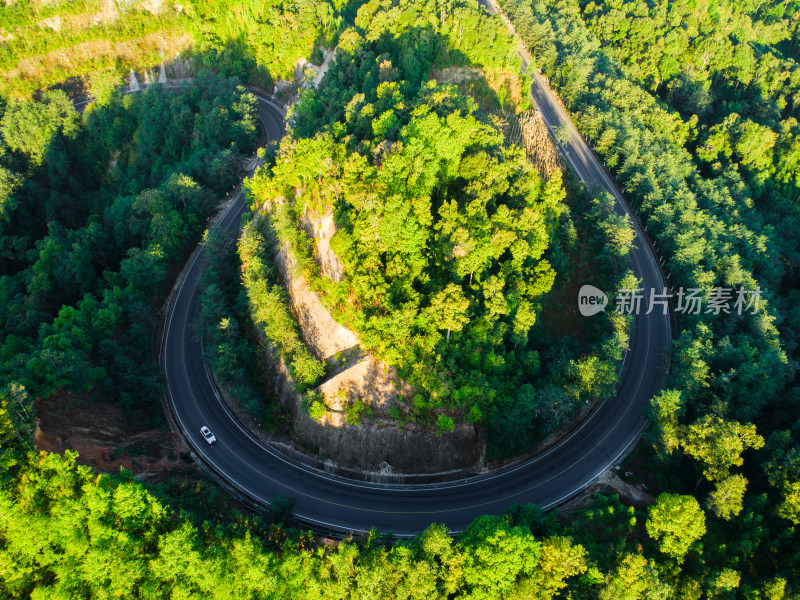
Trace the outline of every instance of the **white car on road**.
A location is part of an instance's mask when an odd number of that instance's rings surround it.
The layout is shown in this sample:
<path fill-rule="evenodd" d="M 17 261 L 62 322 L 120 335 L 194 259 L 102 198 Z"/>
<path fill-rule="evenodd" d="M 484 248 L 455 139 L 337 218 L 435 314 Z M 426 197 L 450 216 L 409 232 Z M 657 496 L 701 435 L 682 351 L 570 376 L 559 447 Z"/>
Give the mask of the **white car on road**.
<path fill-rule="evenodd" d="M 214 444 L 217 441 L 215 436 L 207 426 L 202 426 L 200 431 L 206 442 L 210 445 Z"/>

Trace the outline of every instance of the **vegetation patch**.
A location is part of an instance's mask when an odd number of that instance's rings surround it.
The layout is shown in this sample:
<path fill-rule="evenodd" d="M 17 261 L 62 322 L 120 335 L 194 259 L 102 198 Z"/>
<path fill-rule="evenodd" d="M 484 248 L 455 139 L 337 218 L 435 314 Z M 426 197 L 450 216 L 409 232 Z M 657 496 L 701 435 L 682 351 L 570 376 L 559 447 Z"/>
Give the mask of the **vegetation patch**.
<path fill-rule="evenodd" d="M 761 289 L 759 312 L 679 314 L 668 387 L 653 399 L 648 438 L 618 475 L 646 486 L 651 496 L 637 509 L 604 492 L 566 514 L 544 513 L 534 505 L 513 505 L 498 516 L 481 517 L 455 537 L 439 524 L 403 542 L 378 532 L 336 543 L 291 529 L 291 499 L 277 497 L 266 519 L 234 511 L 226 495 L 184 477 L 147 489 L 127 472 L 111 477 L 77 466 L 75 454 L 31 451 L 36 426 L 33 399 L 52 419 L 69 406 L 96 427 L 98 414 L 157 420 L 158 376 L 150 359 L 154 314 L 173 275 L 201 232 L 215 196 L 238 180 L 238 157 L 250 152 L 255 136 L 253 98 L 230 81 L 201 77 L 204 88 L 123 98 L 111 91 L 121 72 L 154 65 L 156 48 L 117 62 L 118 45 L 157 33 L 194 39 L 194 69 L 204 65 L 263 84 L 291 74 L 298 60 L 338 43 L 340 55 L 322 88 L 303 96 L 288 143 L 260 176 L 254 193 L 271 202 L 279 182 L 286 212 L 277 237 L 291 243 L 324 298 L 366 332 L 369 344 L 396 357 L 420 391 L 388 412 L 410 428 L 425 423 L 445 440 L 457 434 L 461 419 L 484 424 L 500 456 L 525 447 L 539 434 L 530 424 L 558 421 L 580 400 L 608 393 L 628 324 L 612 316 L 599 317 L 579 333 L 569 323 L 570 284 L 587 277 L 607 291 L 636 285 L 621 262 L 631 231 L 608 210 L 608 196 L 584 197 L 567 176 L 565 199 L 542 124 L 514 107 L 516 83 L 491 78 L 515 70 L 514 41 L 473 2 L 448 0 L 344 2 L 213 0 L 175 6 L 155 1 L 100 4 L 86 1 L 6 0 L 0 10 L 0 71 L 31 64 L 31 77 L 3 80 L 0 107 L 0 547 L 0 597 L 418 598 L 635 600 L 645 598 L 784 600 L 798 596 L 800 510 L 798 244 L 798 116 L 800 9 L 796 0 L 758 2 L 501 0 L 536 61 L 623 187 L 656 241 L 674 286 Z M 209 252 L 221 266 L 210 285 L 203 319 L 211 362 L 245 393 L 258 389 L 246 362 L 255 355 L 231 242 L 208 239 Z M 530 252 L 518 266 L 503 253 L 457 279 L 465 257 L 442 251 L 445 230 L 415 229 L 427 212 L 431 225 L 448 222 L 438 208 L 455 203 L 454 220 L 470 207 L 464 200 L 483 200 L 463 228 L 486 246 L 479 224 L 495 237 L 498 213 L 530 209 L 542 217 L 530 231 L 549 267 L 537 272 Z M 337 252 L 347 264 L 342 282 L 316 273 L 315 241 L 299 235 L 305 216 L 336 208 Z M 536 357 L 517 378 L 537 377 L 505 407 L 490 397 L 454 396 L 463 370 L 481 391 L 494 389 L 523 350 Z M 62 92 L 32 92 L 102 68 L 100 101 L 79 116 Z M 110 439 L 108 458 L 85 455 L 104 467 L 143 465 L 154 441 L 149 436 L 129 443 Z M 521 285 L 517 267 L 533 266 L 540 294 L 512 291 L 506 312 L 489 313 L 507 294 L 485 294 L 493 277 Z M 419 319 L 432 304 L 414 294 L 446 292 L 454 284 L 463 294 L 427 321 Z M 523 299 L 537 318 L 525 341 L 511 338 Z M 58 62 L 58 51 L 112 49 L 81 65 Z M 289 360 L 302 353 L 289 324 L 282 330 Z M 309 414 L 327 420 L 328 405 L 309 395 Z M 520 138 L 536 169 L 535 175 L 508 142 Z M 453 67 L 473 76 L 427 83 Z M 38 439 L 59 451 L 67 440 L 47 439 L 47 419 Z M 353 397 L 350 420 L 367 418 Z M 433 140 L 418 129 L 424 122 L 442 135 Z M 404 347 L 395 332 L 406 327 L 411 343 Z M 475 177 L 469 161 L 492 179 Z"/>
<path fill-rule="evenodd" d="M 800 178 L 797 170 L 798 66 L 798 3 L 768 3 L 758 7 L 729 4 L 604 2 L 502 0 L 502 4 L 539 65 L 626 192 L 656 242 L 675 290 L 696 288 L 707 298 L 714 287 L 732 290 L 731 309 L 719 313 L 678 310 L 668 385 L 651 402 L 648 465 L 662 494 L 647 533 L 659 542 L 662 554 L 657 563 L 682 565 L 668 579 L 680 597 L 791 597 L 784 574 L 791 570 L 796 578 L 796 527 L 800 520 L 800 498 L 797 493 L 797 420 L 800 413 L 797 390 L 798 330 L 797 289 Z M 735 310 L 737 290 L 760 291 L 759 309 Z M 633 568 L 633 558 L 619 561 L 619 572 Z"/>
<path fill-rule="evenodd" d="M 310 1 L 233 2 L 229 0 L 199 1 L 191 0 L 178 4 L 153 0 L 137 0 L 118 2 L 114 0 L 40 3 L 30 0 L 16 0 L 5 3 L 0 14 L 0 96 L 28 97 L 36 90 L 53 86 L 68 86 L 75 93 L 86 92 L 85 86 L 74 78 L 90 81 L 93 75 L 106 70 L 114 71 L 117 82 L 127 78 L 129 71 L 150 69 L 181 54 L 192 59 L 191 64 L 195 73 L 204 67 L 268 88 L 279 78 L 292 80 L 299 60 L 312 55 L 322 45 L 334 47 L 350 5 L 339 1 Z"/>
<path fill-rule="evenodd" d="M 491 457 L 503 457 L 524 449 L 565 422 L 583 403 L 610 394 L 627 336 L 627 321 L 611 316 L 601 320 L 589 346 L 565 339 L 555 348 L 540 332 L 543 302 L 557 277 L 551 259 L 568 269 L 562 227 L 572 228 L 560 168 L 553 168 L 551 156 L 542 161 L 543 178 L 521 147 L 509 145 L 495 113 L 486 113 L 458 87 L 427 80 L 432 68 L 443 78 L 475 82 L 475 64 L 486 70 L 509 96 L 498 96 L 487 82 L 479 91 L 487 107 L 496 111 L 519 109 L 520 77 L 510 77 L 507 63 L 515 64 L 514 47 L 499 21 L 455 3 L 437 27 L 429 25 L 415 4 L 378 9 L 370 3 L 359 10 L 354 29 L 344 34 L 349 50 L 341 51 L 319 88 L 306 91 L 290 117 L 294 125 L 274 158 L 248 185 L 257 204 L 265 210 L 281 245 L 296 258 L 297 268 L 326 302 L 338 321 L 357 332 L 362 347 L 393 367 L 413 391 L 405 399 L 411 419 L 447 434 L 455 422 L 471 422 L 489 431 Z M 581 229 L 591 230 L 611 290 L 622 278 L 619 259 L 626 254 L 632 240 L 627 223 L 614 219 L 608 198 L 598 198 L 586 209 L 594 211 Z M 303 225 L 332 214 L 337 227 L 329 245 L 343 267 L 343 278 L 332 279 L 322 272 L 316 251 L 316 234 Z M 494 45 L 486 45 L 454 20 L 458 14 L 468 26 L 492 37 Z M 402 15 L 399 25 L 384 25 L 385 11 Z M 537 153 L 534 127 L 527 128 L 532 155 Z"/>
<path fill-rule="evenodd" d="M 204 75 L 201 87 L 168 93 L 157 87 L 136 96 L 111 95 L 105 103 L 93 103 L 82 116 L 75 112 L 63 92 L 50 91 L 37 101 L 9 103 L 4 113 L 0 151 L 0 180 L 3 184 L 1 269 L 3 357 L 2 376 L 25 387 L 34 396 L 48 397 L 57 392 L 91 392 L 118 401 L 136 414 L 144 408 L 148 419 L 159 420 L 158 400 L 161 389 L 157 368 L 151 361 L 155 314 L 166 290 L 168 272 L 197 240 L 214 203 L 214 192 L 226 189 L 238 176 L 239 149 L 250 151 L 255 140 L 255 98 L 231 82 Z"/>

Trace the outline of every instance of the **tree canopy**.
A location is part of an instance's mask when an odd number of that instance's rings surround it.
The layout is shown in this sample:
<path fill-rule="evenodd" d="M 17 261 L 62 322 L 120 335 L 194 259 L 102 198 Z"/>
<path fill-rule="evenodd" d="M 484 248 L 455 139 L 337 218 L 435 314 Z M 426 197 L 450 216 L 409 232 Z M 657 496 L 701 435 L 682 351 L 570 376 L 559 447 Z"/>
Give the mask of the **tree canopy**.
<path fill-rule="evenodd" d="M 304 276 L 320 294 L 338 320 L 357 332 L 363 347 L 392 366 L 416 390 L 408 405 L 414 420 L 450 429 L 450 420 L 470 421 L 488 428 L 492 451 L 500 457 L 529 447 L 536 438 L 562 425 L 581 403 L 610 394 L 627 333 L 627 321 L 610 318 L 605 323 L 612 334 L 584 355 L 566 343 L 560 356 L 542 369 L 539 352 L 554 350 L 536 328 L 546 296 L 557 278 L 549 254 L 569 217 L 561 171 L 542 178 L 522 149 L 512 144 L 472 97 L 456 86 L 429 80 L 431 70 L 466 64 L 498 69 L 513 59 L 513 45 L 500 22 L 462 2 L 438 2 L 442 18 L 430 23 L 431 3 L 369 2 L 358 9 L 354 27 L 342 35 L 347 41 L 318 88 L 305 90 L 290 117 L 291 130 L 271 164 L 266 165 L 248 185 L 256 205 L 264 208 L 282 246 L 292 252 Z M 632 230 L 626 221 L 615 219 L 607 198 L 601 198 L 588 218 L 599 248 L 611 247 L 599 262 L 611 273 L 630 247 Z M 331 214 L 337 226 L 329 245 L 342 267 L 343 280 L 333 281 L 322 272 L 315 256 L 314 221 Z M 490 44 L 467 35 L 466 24 L 491 34 Z M 610 286 L 618 284 L 619 274 L 609 277 Z"/>

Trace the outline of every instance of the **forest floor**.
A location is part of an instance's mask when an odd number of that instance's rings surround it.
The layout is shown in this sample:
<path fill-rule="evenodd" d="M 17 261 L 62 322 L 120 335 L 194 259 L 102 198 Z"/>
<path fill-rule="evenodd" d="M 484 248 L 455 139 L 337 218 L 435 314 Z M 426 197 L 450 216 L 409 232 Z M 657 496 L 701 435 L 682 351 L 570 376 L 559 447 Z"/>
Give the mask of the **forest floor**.
<path fill-rule="evenodd" d="M 150 408 L 149 415 L 142 411 L 127 411 L 120 405 L 97 398 L 91 399 L 76 394 L 57 394 L 50 398 L 36 400 L 37 424 L 35 444 L 39 450 L 61 453 L 68 449 L 79 452 L 78 462 L 103 473 L 119 473 L 121 468 L 130 469 L 141 482 L 152 484 L 169 482 L 177 476 L 194 481 L 206 481 L 206 477 L 197 470 L 197 466 L 179 435 L 169 430 L 164 419 L 162 406 L 158 404 Z M 186 251 L 179 263 L 170 267 L 167 278 L 169 291 L 180 274 L 194 247 Z M 214 222 L 219 219 L 235 196 L 229 194 L 219 200 L 213 218 Z M 243 169 L 252 170 L 255 159 L 250 159 L 243 164 Z"/>
<path fill-rule="evenodd" d="M 618 494 L 623 504 L 643 508 L 655 504 L 657 499 L 647 492 L 647 487 L 640 481 L 632 483 L 623 480 L 622 475 L 627 479 L 633 474 L 629 471 L 617 470 L 610 468 L 601 474 L 596 483 L 587 488 L 567 502 L 562 508 L 563 514 L 568 515 L 593 504 L 593 498 L 595 494 L 602 492 Z M 623 463 L 622 469 L 631 468 L 630 458 Z"/>
<path fill-rule="evenodd" d="M 576 340 L 582 344 L 590 344 L 589 332 L 584 319 L 578 312 L 578 300 L 580 288 L 584 283 L 598 281 L 597 266 L 592 258 L 586 255 L 585 249 L 579 248 L 574 261 L 575 266 L 574 271 L 569 277 L 557 277 L 554 286 L 545 296 L 543 301 L 542 316 L 539 326 L 544 335 L 554 340 L 566 337 Z"/>
<path fill-rule="evenodd" d="M 612 469 L 608 469 L 599 477 L 598 482 L 605 489 L 609 489 L 618 494 L 626 503 L 639 507 L 649 506 L 655 503 L 655 498 L 644 490 L 648 489 L 641 481 L 634 484 L 629 483 L 620 478 L 618 472 Z M 624 473 L 627 475 L 630 471 Z"/>
<path fill-rule="evenodd" d="M 150 419 L 133 419 L 121 406 L 101 401 L 92 401 L 70 394 L 64 394 L 36 402 L 38 416 L 35 443 L 39 450 L 62 453 L 69 448 L 79 453 L 78 463 L 90 466 L 101 473 L 118 473 L 121 467 L 134 472 L 139 480 L 148 483 L 164 482 L 178 475 L 195 476 L 196 466 L 179 436 L 171 431 L 159 429 L 146 424 Z"/>

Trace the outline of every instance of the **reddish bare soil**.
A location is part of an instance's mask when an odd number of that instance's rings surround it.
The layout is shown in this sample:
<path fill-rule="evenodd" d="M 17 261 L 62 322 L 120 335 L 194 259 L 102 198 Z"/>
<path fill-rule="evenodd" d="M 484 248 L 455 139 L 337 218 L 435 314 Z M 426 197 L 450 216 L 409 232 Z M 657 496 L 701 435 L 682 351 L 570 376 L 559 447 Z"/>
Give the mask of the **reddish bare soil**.
<path fill-rule="evenodd" d="M 194 471 L 195 465 L 180 437 L 172 432 L 140 427 L 134 424 L 134 419 L 127 418 L 123 409 L 119 406 L 102 402 L 91 402 L 70 394 L 65 394 L 35 402 L 38 414 L 35 442 L 37 449 L 61 453 L 68 448 L 79 453 L 78 462 L 90 466 L 99 472 L 116 473 L 123 467 L 134 472 L 139 480 L 149 483 L 156 483 L 168 480 L 176 475 L 186 475 Z"/>

